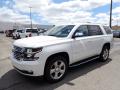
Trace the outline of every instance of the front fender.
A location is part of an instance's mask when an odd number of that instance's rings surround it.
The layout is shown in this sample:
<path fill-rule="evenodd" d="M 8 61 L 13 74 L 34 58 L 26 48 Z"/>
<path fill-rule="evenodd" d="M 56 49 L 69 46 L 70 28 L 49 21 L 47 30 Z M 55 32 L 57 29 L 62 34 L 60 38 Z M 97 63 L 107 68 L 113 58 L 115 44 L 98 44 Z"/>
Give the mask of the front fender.
<path fill-rule="evenodd" d="M 69 59 L 70 63 L 73 57 L 72 56 L 72 48 L 70 43 L 63 43 L 65 44 L 61 43 L 63 44 L 59 44 L 48 46 L 44 48 L 43 49 L 44 54 L 46 57 L 46 59 L 52 55 L 62 52 L 64 52 L 68 53 L 69 57 Z"/>

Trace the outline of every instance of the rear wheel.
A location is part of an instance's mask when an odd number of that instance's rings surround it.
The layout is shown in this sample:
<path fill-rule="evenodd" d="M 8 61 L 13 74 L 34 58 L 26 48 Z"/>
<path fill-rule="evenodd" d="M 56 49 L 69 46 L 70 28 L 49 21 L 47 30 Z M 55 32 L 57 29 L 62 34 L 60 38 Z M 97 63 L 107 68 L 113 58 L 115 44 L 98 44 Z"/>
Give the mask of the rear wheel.
<path fill-rule="evenodd" d="M 57 56 L 57 57 L 50 58 L 46 65 L 45 72 L 45 79 L 50 82 L 54 82 L 52 83 L 57 82 L 63 79 L 67 71 L 68 67 L 67 61 L 66 58 L 65 58 L 61 56 Z"/>
<path fill-rule="evenodd" d="M 15 39 L 14 35 L 12 38 Z"/>
<path fill-rule="evenodd" d="M 103 62 L 108 60 L 109 56 L 109 48 L 106 46 L 104 46 L 100 55 L 100 61 L 102 61 Z"/>
<path fill-rule="evenodd" d="M 20 34 L 19 36 L 18 34 L 17 39 L 21 39 Z"/>

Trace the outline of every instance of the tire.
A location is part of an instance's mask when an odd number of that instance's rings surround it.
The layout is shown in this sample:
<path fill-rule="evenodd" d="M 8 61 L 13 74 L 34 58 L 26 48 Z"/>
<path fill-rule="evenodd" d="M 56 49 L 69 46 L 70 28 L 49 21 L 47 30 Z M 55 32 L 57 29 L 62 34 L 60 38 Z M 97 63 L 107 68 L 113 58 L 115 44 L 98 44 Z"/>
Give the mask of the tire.
<path fill-rule="evenodd" d="M 21 39 L 20 34 L 17 38 L 17 39 Z"/>
<path fill-rule="evenodd" d="M 100 61 L 103 62 L 107 61 L 109 57 L 109 48 L 106 46 L 104 46 L 100 55 Z"/>
<path fill-rule="evenodd" d="M 49 59 L 48 60 L 48 61 L 45 67 L 45 70 L 44 77 L 48 82 L 53 83 L 57 82 L 63 79 L 65 76 L 67 72 L 68 68 L 68 64 L 66 58 L 65 58 L 61 56 L 55 56 L 57 57 L 53 57 Z"/>
<path fill-rule="evenodd" d="M 15 39 L 14 35 L 12 38 Z"/>

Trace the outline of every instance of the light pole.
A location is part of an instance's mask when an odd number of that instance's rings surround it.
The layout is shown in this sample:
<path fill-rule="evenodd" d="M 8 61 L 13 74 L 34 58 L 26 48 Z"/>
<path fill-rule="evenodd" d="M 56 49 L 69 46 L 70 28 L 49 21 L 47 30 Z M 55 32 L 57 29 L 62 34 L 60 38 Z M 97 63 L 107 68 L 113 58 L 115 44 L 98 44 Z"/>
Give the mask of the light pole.
<path fill-rule="evenodd" d="M 109 25 L 112 29 L 112 4 L 113 4 L 112 0 L 111 0 L 110 9 L 110 20 Z"/>
<path fill-rule="evenodd" d="M 30 9 L 30 18 L 31 28 L 32 30 L 32 17 L 31 8 L 33 7 L 29 7 Z"/>

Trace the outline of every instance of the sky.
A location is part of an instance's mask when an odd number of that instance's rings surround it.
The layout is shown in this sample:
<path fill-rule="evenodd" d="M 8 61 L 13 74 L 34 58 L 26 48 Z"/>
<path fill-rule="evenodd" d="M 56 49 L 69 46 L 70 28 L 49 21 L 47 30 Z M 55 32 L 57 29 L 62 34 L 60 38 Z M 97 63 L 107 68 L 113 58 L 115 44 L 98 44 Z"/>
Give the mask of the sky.
<path fill-rule="evenodd" d="M 29 24 L 30 22 L 30 6 L 31 8 L 32 18 L 32 22 L 35 24 L 46 24 L 44 25 L 52 24 L 56 25 L 67 24 L 71 24 L 84 23 L 89 22 L 94 23 L 109 24 L 109 16 L 110 4 L 110 0 L 0 0 L 0 21 L 3 22 L 11 22 L 15 23 Z M 120 22 L 120 0 L 113 0 L 113 13 L 112 22 L 115 26 L 117 23 L 118 22 Z"/>

